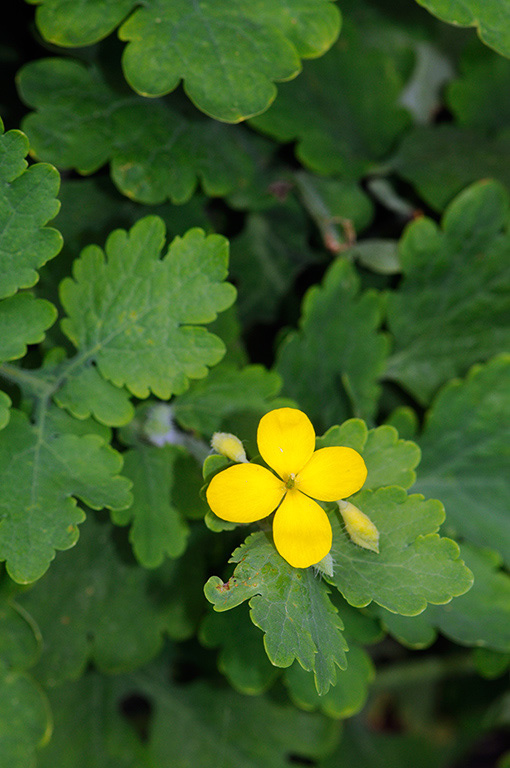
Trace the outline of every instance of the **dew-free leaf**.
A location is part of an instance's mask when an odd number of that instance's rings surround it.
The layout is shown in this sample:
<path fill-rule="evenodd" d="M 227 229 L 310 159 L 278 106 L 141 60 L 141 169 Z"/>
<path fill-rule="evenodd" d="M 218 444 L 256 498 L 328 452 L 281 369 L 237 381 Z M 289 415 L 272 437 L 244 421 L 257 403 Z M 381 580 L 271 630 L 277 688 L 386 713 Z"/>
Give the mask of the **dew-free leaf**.
<path fill-rule="evenodd" d="M 131 199 L 150 204 L 161 203 L 169 198 L 173 203 L 184 203 L 191 198 L 199 181 L 209 196 L 225 195 L 246 184 L 253 172 L 253 162 L 250 153 L 252 143 L 246 130 L 229 127 L 203 117 L 200 113 L 185 112 L 163 100 L 148 100 L 134 94 L 126 88 L 111 84 L 103 71 L 74 60 L 53 58 L 37 60 L 25 66 L 19 74 L 19 90 L 24 101 L 38 110 L 24 120 L 23 125 L 29 136 L 34 153 L 62 168 L 74 168 L 84 174 L 90 174 L 110 161 L 112 179 L 122 193 Z"/>
<path fill-rule="evenodd" d="M 267 112 L 251 120 L 251 125 L 281 142 L 298 141 L 296 154 L 304 166 L 323 175 L 336 175 L 349 180 L 358 179 L 368 172 L 375 162 L 389 151 L 393 143 L 406 127 L 409 119 L 407 113 L 397 102 L 403 84 L 392 57 L 364 43 L 362 33 L 347 22 L 338 41 L 328 54 L 315 61 L 306 63 L 303 72 L 297 80 L 281 86 L 277 100 Z M 366 87 L 369 82 L 377 82 L 379 87 Z"/>
<path fill-rule="evenodd" d="M 145 398 L 151 392 L 164 399 L 187 388 L 189 378 L 205 377 L 209 366 L 216 364 L 224 354 L 224 346 L 220 339 L 202 327 L 233 302 L 236 290 L 224 281 L 227 269 L 227 241 L 219 235 L 205 236 L 202 230 L 192 229 L 182 238 L 175 238 L 164 257 L 159 259 L 165 240 L 164 222 L 159 217 L 146 217 L 135 224 L 130 231 L 115 230 L 108 239 L 104 253 L 98 246 L 88 246 L 74 264 L 73 278 L 66 278 L 61 285 L 61 300 L 68 317 L 62 321 L 62 329 L 78 350 L 82 359 L 94 361 L 103 377 L 119 387 L 124 385 L 137 397 Z"/>
<path fill-rule="evenodd" d="M 0 119 L 0 298 L 12 295 L 19 289 L 33 286 L 38 280 L 37 270 L 49 260 L 56 256 L 62 245 L 62 238 L 57 231 L 45 226 L 58 212 L 60 203 L 55 199 L 59 186 L 59 175 L 53 166 L 42 163 L 29 166 L 25 158 L 30 147 L 27 138 L 21 131 L 13 130 L 4 133 L 3 123 Z"/>
<path fill-rule="evenodd" d="M 388 301 L 388 323 L 395 340 L 394 350 L 388 361 L 387 376 L 401 384 L 424 405 L 428 404 L 440 385 L 455 375 L 464 374 L 472 363 L 487 359 L 510 346 L 510 239 L 506 232 L 509 208 L 508 194 L 499 183 L 485 181 L 474 184 L 458 196 L 445 212 L 441 229 L 429 218 L 418 219 L 408 227 L 399 245 L 404 277 L 398 289 L 390 294 Z"/>
<path fill-rule="evenodd" d="M 129 482 L 118 475 L 123 464 L 119 454 L 107 445 L 101 437 L 90 434 L 82 436 L 60 433 L 49 425 L 33 426 L 22 412 L 12 409 L 9 423 L 0 433 L 0 485 L 2 489 L 2 499 L 0 503 L 0 559 L 6 561 L 9 574 L 16 581 L 22 583 L 32 582 L 41 577 L 55 556 L 55 551 L 71 548 L 78 538 L 78 525 L 86 517 L 76 502 L 77 497 L 93 508 L 122 508 L 130 503 Z"/>
<path fill-rule="evenodd" d="M 402 488 L 394 486 L 374 491 L 364 490 L 352 497 L 353 502 L 376 526 L 379 532 L 379 553 L 358 547 L 350 540 L 341 523 L 339 513 L 330 515 L 333 531 L 333 576 L 332 581 L 349 603 L 357 607 L 366 606 L 372 601 L 395 613 L 411 616 L 421 613 L 429 603 L 447 603 L 455 596 L 465 593 L 471 586 L 473 579 L 471 573 L 459 557 L 459 548 L 452 539 L 440 538 L 437 531 L 444 518 L 444 509 L 440 502 L 433 500 L 426 501 L 419 495 L 408 496 Z"/>
<path fill-rule="evenodd" d="M 351 416 L 358 416 L 369 419 L 375 415 L 380 391 L 377 379 L 384 369 L 389 342 L 380 330 L 382 311 L 382 296 L 373 290 L 359 294 L 360 281 L 352 265 L 344 258 L 338 258 L 329 269 L 322 285 L 312 287 L 305 296 L 299 330 L 289 333 L 279 347 L 275 368 L 284 380 L 283 394 L 292 397 L 309 416 L 318 428 L 326 428 L 333 423 L 340 423 Z"/>
<path fill-rule="evenodd" d="M 296 658 L 304 669 L 314 671 L 317 689 L 321 694 L 326 692 L 336 679 L 336 667 L 345 668 L 347 646 L 341 632 L 343 626 L 336 610 L 329 599 L 328 590 L 324 582 L 316 578 L 311 569 L 294 569 L 277 552 L 271 541 L 262 532 L 250 535 L 245 543 L 233 553 L 231 561 L 237 564 L 232 577 L 225 584 L 219 577 L 211 577 L 205 587 L 206 598 L 214 605 L 215 610 L 224 611 L 235 607 L 249 599 L 251 620 L 265 633 L 264 642 L 265 648 L 271 662 L 277 667 L 289 667 Z"/>
<path fill-rule="evenodd" d="M 328 0 L 293 0 L 282 7 L 266 0 L 238 0 L 234 5 L 215 0 L 192 4 L 184 0 L 153 0 L 129 13 L 136 5 L 135 0 L 108 0 L 99 4 L 94 0 L 85 0 L 79 9 L 63 0 L 43 0 L 37 15 L 38 27 L 45 38 L 56 44 L 73 47 L 88 45 L 106 36 L 127 16 L 118 33 L 121 40 L 128 42 L 122 58 L 125 77 L 132 87 L 144 96 L 159 96 L 173 91 L 182 79 L 185 92 L 200 109 L 220 120 L 236 122 L 265 110 L 277 95 L 274 81 L 289 80 L 300 72 L 300 57 L 321 56 L 331 45 L 339 32 L 340 18 L 337 8 Z"/>
<path fill-rule="evenodd" d="M 510 566 L 510 527 L 508 523 L 508 513 L 510 502 L 510 490 L 508 482 L 508 468 L 510 461 L 510 356 L 504 354 L 483 365 L 474 367 L 465 380 L 449 382 L 439 393 L 427 415 L 424 431 L 419 440 L 422 451 L 422 461 L 416 489 L 422 493 L 440 498 L 445 504 L 447 515 L 447 532 L 461 537 L 475 544 L 489 547 L 501 553 L 506 563 Z"/>

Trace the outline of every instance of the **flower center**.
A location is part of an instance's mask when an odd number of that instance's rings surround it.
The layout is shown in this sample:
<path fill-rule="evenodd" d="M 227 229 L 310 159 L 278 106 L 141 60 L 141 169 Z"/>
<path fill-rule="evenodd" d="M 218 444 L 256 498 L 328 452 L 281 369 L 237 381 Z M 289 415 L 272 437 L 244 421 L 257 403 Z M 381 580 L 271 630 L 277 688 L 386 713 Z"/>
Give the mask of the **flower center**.
<path fill-rule="evenodd" d="M 291 473 L 288 478 L 285 485 L 286 489 L 290 489 L 294 488 L 295 484 L 295 474 Z"/>

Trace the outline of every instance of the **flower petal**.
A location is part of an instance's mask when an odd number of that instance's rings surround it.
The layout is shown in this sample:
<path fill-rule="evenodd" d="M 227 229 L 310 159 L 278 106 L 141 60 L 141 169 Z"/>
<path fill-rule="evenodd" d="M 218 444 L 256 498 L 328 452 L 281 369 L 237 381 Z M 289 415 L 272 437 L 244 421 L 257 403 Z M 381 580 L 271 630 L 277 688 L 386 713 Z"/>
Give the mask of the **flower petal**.
<path fill-rule="evenodd" d="M 243 463 L 232 466 L 220 472 L 213 477 L 207 489 L 206 495 L 208 503 L 213 512 L 220 518 L 231 522 L 250 523 L 261 519 L 269 515 L 278 506 L 286 491 L 282 481 L 271 472 L 260 465 Z"/>
<path fill-rule="evenodd" d="M 315 502 L 300 492 L 292 488 L 287 494 L 275 515 L 273 526 L 273 533 L 275 545 L 279 553 L 290 565 L 300 568 L 305 568 L 322 560 L 330 551 L 332 544 L 332 530 L 328 517 L 322 508 Z"/>
<path fill-rule="evenodd" d="M 273 469 L 286 481 L 291 474 L 296 474 L 308 462 L 312 455 L 315 447 L 315 434 L 314 429 L 306 414 L 297 409 L 285 407 L 271 411 L 263 416 L 259 423 L 257 435 L 257 443 L 260 454 L 266 463 Z"/>
<path fill-rule="evenodd" d="M 363 459 L 358 452 L 348 447 L 327 447 L 315 451 L 310 460 L 303 468 L 296 479 L 296 488 L 313 498 L 323 501 L 334 501 L 346 498 L 361 489 L 367 477 L 367 469 Z"/>

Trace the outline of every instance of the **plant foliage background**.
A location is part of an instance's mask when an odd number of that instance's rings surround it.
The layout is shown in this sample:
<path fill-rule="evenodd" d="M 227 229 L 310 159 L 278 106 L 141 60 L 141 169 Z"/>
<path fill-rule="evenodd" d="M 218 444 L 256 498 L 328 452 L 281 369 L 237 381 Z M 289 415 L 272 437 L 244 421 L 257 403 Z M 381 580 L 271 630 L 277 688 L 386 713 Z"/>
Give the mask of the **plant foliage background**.
<path fill-rule="evenodd" d="M 510 13 L 502 0 L 338 0 L 202 0 L 134 1 L 18 0 L 18 18 L 2 24 L 0 114 L 0 575 L 0 768 L 185 768 L 282 768 L 289 765 L 502 768 L 510 765 L 508 671 L 510 663 L 510 232 Z M 285 404 L 304 409 L 317 429 L 318 446 L 347 445 L 362 453 L 370 475 L 354 501 L 380 529 L 380 554 L 353 545 L 335 508 L 328 507 L 334 533 L 332 574 L 291 568 L 275 551 L 269 526 L 237 526 L 217 520 L 204 503 L 202 467 L 213 431 L 235 432 L 253 457 L 257 422 L 264 413 Z M 206 459 L 205 480 L 228 463 L 219 456 Z"/>

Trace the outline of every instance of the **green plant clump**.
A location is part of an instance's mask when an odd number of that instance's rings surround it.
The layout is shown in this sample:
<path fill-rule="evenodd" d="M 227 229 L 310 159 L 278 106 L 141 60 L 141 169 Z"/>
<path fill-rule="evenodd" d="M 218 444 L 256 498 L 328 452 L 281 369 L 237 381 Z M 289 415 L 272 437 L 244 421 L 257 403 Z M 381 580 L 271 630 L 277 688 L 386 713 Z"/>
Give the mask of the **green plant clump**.
<path fill-rule="evenodd" d="M 381 768 L 509 768 L 510 550 L 510 9 L 502 0 L 87 0 L 27 0 L 0 30 L 0 161 L 0 768 Z"/>

